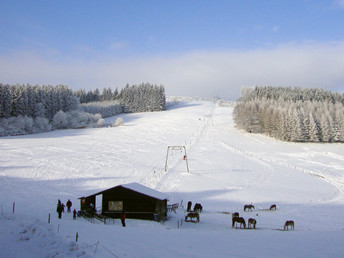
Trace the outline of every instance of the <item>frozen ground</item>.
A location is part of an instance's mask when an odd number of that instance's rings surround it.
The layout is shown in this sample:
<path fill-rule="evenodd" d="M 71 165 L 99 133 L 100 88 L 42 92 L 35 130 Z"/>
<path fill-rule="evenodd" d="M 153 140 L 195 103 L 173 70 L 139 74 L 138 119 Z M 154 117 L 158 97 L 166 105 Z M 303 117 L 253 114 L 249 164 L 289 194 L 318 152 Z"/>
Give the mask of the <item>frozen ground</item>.
<path fill-rule="evenodd" d="M 344 144 L 283 143 L 260 135 L 250 134 L 234 129 L 232 118 L 232 107 L 221 107 L 212 101 L 188 101 L 174 106 L 163 112 L 144 113 L 121 115 L 125 123 L 123 127 L 79 130 L 64 130 L 26 136 L 0 138 L 0 257 L 277 257 L 344 257 Z M 65 202 L 70 198 L 74 208 L 79 209 L 79 198 L 117 185 L 132 182 L 137 182 L 168 194 L 170 203 L 181 203 L 185 206 L 188 201 L 202 203 L 204 210 L 200 217 L 200 223 L 185 223 L 183 206 L 177 210 L 177 214 L 171 213 L 165 223 L 135 220 L 127 220 L 127 228 L 122 228 L 117 220 L 113 225 L 93 224 L 81 219 L 73 221 L 71 214 L 64 214 L 59 221 L 55 211 L 58 198 Z M 242 230 L 231 227 L 231 212 L 239 212 L 246 220 L 251 217 L 257 220 L 257 230 Z M 165 162 L 168 146 L 185 145 L 187 152 L 189 172 L 180 150 L 170 151 L 165 173 Z M 295 231 L 282 231 L 285 220 L 295 220 Z M 243 212 L 243 205 L 251 203 L 255 205 L 255 211 Z M 277 211 L 266 210 L 272 204 L 277 204 Z M 51 216 L 51 223 L 47 224 L 49 212 Z M 115 116 L 107 121 L 116 121 Z M 78 232 L 78 242 L 74 241 Z M 13 202 L 16 210 L 13 214 Z"/>

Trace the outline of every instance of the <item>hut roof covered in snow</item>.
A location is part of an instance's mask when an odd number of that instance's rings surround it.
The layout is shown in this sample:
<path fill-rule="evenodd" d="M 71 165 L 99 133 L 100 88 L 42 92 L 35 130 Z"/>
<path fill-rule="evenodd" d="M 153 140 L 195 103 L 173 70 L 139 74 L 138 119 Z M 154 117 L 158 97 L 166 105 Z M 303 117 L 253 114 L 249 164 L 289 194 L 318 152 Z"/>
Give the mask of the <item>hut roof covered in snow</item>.
<path fill-rule="evenodd" d="M 115 187 L 104 190 L 92 195 L 97 195 L 102 194 L 102 193 L 114 188 L 121 187 L 132 190 L 133 191 L 146 195 L 152 197 L 156 199 L 163 200 L 168 199 L 168 195 L 165 194 L 153 189 L 140 184 L 135 182 L 132 183 L 124 184 L 116 186 Z"/>

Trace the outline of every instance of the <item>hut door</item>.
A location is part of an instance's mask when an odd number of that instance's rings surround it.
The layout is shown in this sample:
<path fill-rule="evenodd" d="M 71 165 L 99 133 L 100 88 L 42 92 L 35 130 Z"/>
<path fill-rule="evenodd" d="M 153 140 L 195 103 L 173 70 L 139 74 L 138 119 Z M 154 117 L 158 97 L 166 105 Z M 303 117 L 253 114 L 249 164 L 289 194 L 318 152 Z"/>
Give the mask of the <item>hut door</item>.
<path fill-rule="evenodd" d="M 103 196 L 104 195 L 100 194 L 96 196 L 96 209 L 99 215 L 100 214 L 102 213 L 102 200 Z"/>

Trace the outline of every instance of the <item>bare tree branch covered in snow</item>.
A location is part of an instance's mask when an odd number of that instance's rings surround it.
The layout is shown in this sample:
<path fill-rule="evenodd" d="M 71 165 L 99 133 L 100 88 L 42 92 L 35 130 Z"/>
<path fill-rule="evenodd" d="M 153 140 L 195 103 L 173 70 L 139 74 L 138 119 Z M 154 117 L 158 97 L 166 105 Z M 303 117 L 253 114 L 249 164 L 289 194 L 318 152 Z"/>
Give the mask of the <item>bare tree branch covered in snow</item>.
<path fill-rule="evenodd" d="M 306 89 L 286 87 L 270 87 L 243 88 L 241 97 L 238 101 L 234 111 L 234 119 L 237 127 L 253 133 L 262 133 L 267 135 L 284 141 L 299 142 L 344 142 L 344 94 L 334 93 L 321 89 Z"/>

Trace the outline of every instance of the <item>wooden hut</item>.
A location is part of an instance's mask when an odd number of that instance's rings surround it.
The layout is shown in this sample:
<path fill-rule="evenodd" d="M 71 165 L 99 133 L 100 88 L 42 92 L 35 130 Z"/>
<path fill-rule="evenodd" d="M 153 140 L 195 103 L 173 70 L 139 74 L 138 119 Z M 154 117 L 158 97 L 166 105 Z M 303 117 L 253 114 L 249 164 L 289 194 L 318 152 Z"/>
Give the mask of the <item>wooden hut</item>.
<path fill-rule="evenodd" d="M 115 218 L 119 218 L 124 209 L 126 212 L 126 217 L 130 218 L 152 220 L 160 221 L 167 216 L 167 195 L 137 183 L 131 183 L 116 186 L 89 196 L 79 198 L 81 202 L 80 206 L 82 211 L 85 211 L 89 214 L 94 215 L 94 212 L 97 212 L 104 216 Z M 95 211 L 96 203 L 96 199 L 101 199 L 101 211 Z M 95 198 L 101 196 L 101 198 Z"/>

